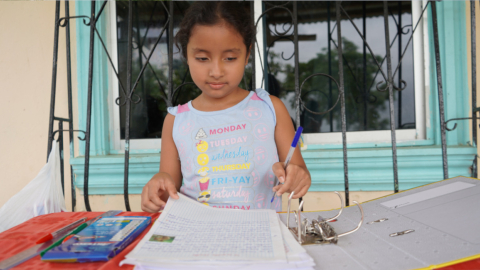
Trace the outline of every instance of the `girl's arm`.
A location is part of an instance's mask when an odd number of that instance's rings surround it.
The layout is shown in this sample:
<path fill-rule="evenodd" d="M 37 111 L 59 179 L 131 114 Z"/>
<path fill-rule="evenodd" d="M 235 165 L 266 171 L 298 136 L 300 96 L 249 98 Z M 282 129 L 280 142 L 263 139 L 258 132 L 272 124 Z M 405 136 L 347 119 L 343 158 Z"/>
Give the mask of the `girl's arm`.
<path fill-rule="evenodd" d="M 166 202 L 170 196 L 175 199 L 178 199 L 177 191 L 180 189 L 182 177 L 181 170 L 181 166 L 177 149 L 173 140 L 172 133 L 175 116 L 168 114 L 165 119 L 162 131 L 161 153 L 160 168 L 159 173 L 155 174 L 149 182 L 143 188 L 141 196 L 141 205 L 143 211 L 152 212 L 157 212 L 165 206 Z"/>
<path fill-rule="evenodd" d="M 270 95 L 275 111 L 276 116 L 275 139 L 280 162 L 275 163 L 272 167 L 274 173 L 283 185 L 274 186 L 273 190 L 279 196 L 286 192 L 290 192 L 295 191 L 293 198 L 299 198 L 306 194 L 311 184 L 311 176 L 301 155 L 299 145 L 298 145 L 286 170 L 284 168 L 284 162 L 285 160 L 295 135 L 295 130 L 289 114 L 285 106 L 281 100 L 274 96 Z"/>

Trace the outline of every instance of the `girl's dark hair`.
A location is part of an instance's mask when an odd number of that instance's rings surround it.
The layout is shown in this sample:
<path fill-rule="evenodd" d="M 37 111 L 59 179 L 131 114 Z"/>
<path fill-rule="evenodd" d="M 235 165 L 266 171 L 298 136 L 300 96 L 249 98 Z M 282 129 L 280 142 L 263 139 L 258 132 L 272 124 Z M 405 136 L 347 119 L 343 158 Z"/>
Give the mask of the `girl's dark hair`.
<path fill-rule="evenodd" d="M 247 49 L 247 55 L 256 34 L 256 30 L 249 12 L 245 8 L 243 4 L 245 2 L 227 1 L 199 1 L 193 3 L 187 10 L 181 23 L 180 28 L 175 37 L 175 43 L 178 49 L 180 49 L 184 58 L 187 59 L 187 46 L 193 27 L 198 24 L 208 26 L 214 25 L 223 21 L 231 26 L 242 36 Z"/>

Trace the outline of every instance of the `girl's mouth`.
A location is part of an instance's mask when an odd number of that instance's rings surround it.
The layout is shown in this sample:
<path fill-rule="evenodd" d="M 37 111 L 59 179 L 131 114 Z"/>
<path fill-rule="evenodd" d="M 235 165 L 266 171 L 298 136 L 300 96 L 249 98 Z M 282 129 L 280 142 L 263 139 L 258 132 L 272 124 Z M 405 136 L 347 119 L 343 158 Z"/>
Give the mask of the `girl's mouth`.
<path fill-rule="evenodd" d="M 214 82 L 216 83 L 208 83 L 209 86 L 213 89 L 217 90 L 222 88 L 226 83 L 218 83 Z"/>

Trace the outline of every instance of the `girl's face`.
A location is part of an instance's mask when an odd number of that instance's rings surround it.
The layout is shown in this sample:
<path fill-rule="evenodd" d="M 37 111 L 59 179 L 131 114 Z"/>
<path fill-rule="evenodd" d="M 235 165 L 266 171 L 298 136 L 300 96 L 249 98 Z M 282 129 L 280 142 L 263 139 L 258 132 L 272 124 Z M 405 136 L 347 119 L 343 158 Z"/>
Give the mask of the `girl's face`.
<path fill-rule="evenodd" d="M 227 24 L 222 23 L 211 26 L 196 25 L 192 30 L 187 47 L 187 60 L 192 78 L 194 82 L 201 90 L 203 94 L 210 98 L 221 99 L 241 89 L 237 85 L 239 85 L 243 77 L 245 65 L 248 63 L 247 49 L 240 34 L 232 27 Z"/>

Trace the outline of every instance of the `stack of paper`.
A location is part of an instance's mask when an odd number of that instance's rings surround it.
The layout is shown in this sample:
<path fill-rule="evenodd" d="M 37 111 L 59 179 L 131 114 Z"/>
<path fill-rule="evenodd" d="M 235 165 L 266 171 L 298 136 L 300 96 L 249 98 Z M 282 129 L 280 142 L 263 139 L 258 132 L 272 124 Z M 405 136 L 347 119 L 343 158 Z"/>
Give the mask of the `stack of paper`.
<path fill-rule="evenodd" d="M 121 264 L 132 264 L 138 269 L 211 269 L 215 267 L 223 269 L 252 269 L 256 268 L 267 269 L 313 269 L 314 264 L 313 260 L 293 237 L 278 217 L 274 210 L 239 210 L 211 208 L 179 194 L 180 198 L 176 200 L 169 200 L 163 212 L 147 234 Z"/>

